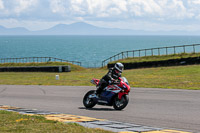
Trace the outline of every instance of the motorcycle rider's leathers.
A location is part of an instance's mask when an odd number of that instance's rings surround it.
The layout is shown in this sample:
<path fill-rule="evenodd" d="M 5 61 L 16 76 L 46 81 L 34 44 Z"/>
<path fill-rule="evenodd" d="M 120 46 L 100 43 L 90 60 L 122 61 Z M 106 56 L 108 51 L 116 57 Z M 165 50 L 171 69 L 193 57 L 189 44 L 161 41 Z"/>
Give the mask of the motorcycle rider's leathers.
<path fill-rule="evenodd" d="M 101 94 L 102 90 L 106 87 L 111 83 L 113 82 L 111 81 L 117 80 L 120 76 L 121 78 L 121 73 L 114 68 L 110 68 L 107 74 L 104 76 L 102 78 L 97 86 L 96 94 L 99 95 Z"/>

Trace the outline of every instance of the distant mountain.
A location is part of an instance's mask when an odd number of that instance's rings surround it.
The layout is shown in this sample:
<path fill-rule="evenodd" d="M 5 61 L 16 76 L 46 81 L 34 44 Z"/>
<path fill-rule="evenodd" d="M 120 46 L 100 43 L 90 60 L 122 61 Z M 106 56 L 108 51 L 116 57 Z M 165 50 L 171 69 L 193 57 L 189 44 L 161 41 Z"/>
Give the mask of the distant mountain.
<path fill-rule="evenodd" d="M 43 30 L 35 32 L 36 34 L 40 34 L 47 35 L 45 34 L 52 35 L 126 35 L 137 34 L 137 32 L 132 30 L 128 30 L 113 28 L 105 28 L 93 26 L 93 25 L 81 22 L 77 22 L 79 23 L 68 24 L 70 25 L 63 24 L 59 24 L 49 29 L 45 30 Z"/>
<path fill-rule="evenodd" d="M 200 32 L 195 32 L 177 31 L 158 31 L 154 32 L 152 31 L 134 30 L 125 29 L 113 28 L 107 28 L 99 27 L 89 24 L 82 22 L 76 22 L 78 23 L 68 24 L 60 24 L 56 25 L 51 28 L 44 30 L 34 31 L 30 31 L 25 28 L 21 27 L 13 28 L 6 28 L 2 26 L 0 26 L 0 35 L 200 35 Z"/>
<path fill-rule="evenodd" d="M 0 26 L 0 35 L 22 35 L 31 34 L 31 31 L 27 30 L 27 29 L 22 27 L 10 28 L 6 28 L 2 26 Z"/>

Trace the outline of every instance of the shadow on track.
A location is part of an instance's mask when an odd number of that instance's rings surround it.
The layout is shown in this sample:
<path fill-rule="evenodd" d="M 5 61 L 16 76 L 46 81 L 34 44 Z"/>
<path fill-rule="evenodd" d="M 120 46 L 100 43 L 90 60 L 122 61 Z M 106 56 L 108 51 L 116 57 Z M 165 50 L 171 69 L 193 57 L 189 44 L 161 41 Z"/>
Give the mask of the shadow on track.
<path fill-rule="evenodd" d="M 116 110 L 111 108 L 90 108 L 80 107 L 77 109 L 82 109 L 94 111 L 118 111 L 120 110 Z M 121 109 L 121 111 L 122 111 L 122 110 Z"/>

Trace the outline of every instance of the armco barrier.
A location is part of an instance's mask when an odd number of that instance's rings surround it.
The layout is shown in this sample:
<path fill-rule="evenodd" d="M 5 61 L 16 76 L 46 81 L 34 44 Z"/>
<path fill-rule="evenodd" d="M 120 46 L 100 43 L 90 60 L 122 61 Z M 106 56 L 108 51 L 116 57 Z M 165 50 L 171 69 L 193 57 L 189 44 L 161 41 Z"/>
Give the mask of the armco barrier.
<path fill-rule="evenodd" d="M 161 61 L 154 61 L 144 62 L 128 63 L 123 63 L 124 67 L 124 69 L 128 69 L 141 68 L 159 67 L 166 66 L 172 66 L 187 65 L 200 64 L 200 57 L 191 57 L 189 58 L 173 59 Z M 114 66 L 114 64 L 108 64 L 107 67 L 110 68 Z"/>
<path fill-rule="evenodd" d="M 0 72 L 70 72 L 71 70 L 70 66 L 29 66 L 25 67 L 0 67 Z"/>

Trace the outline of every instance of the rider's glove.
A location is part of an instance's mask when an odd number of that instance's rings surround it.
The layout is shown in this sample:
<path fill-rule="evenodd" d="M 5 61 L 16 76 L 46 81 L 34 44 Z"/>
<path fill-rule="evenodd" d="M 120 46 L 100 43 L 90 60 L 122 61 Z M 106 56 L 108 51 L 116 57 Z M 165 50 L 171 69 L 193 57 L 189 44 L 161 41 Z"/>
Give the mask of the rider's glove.
<path fill-rule="evenodd" d="M 116 82 L 115 81 L 115 79 L 111 78 L 113 79 L 109 80 L 109 84 Z"/>

